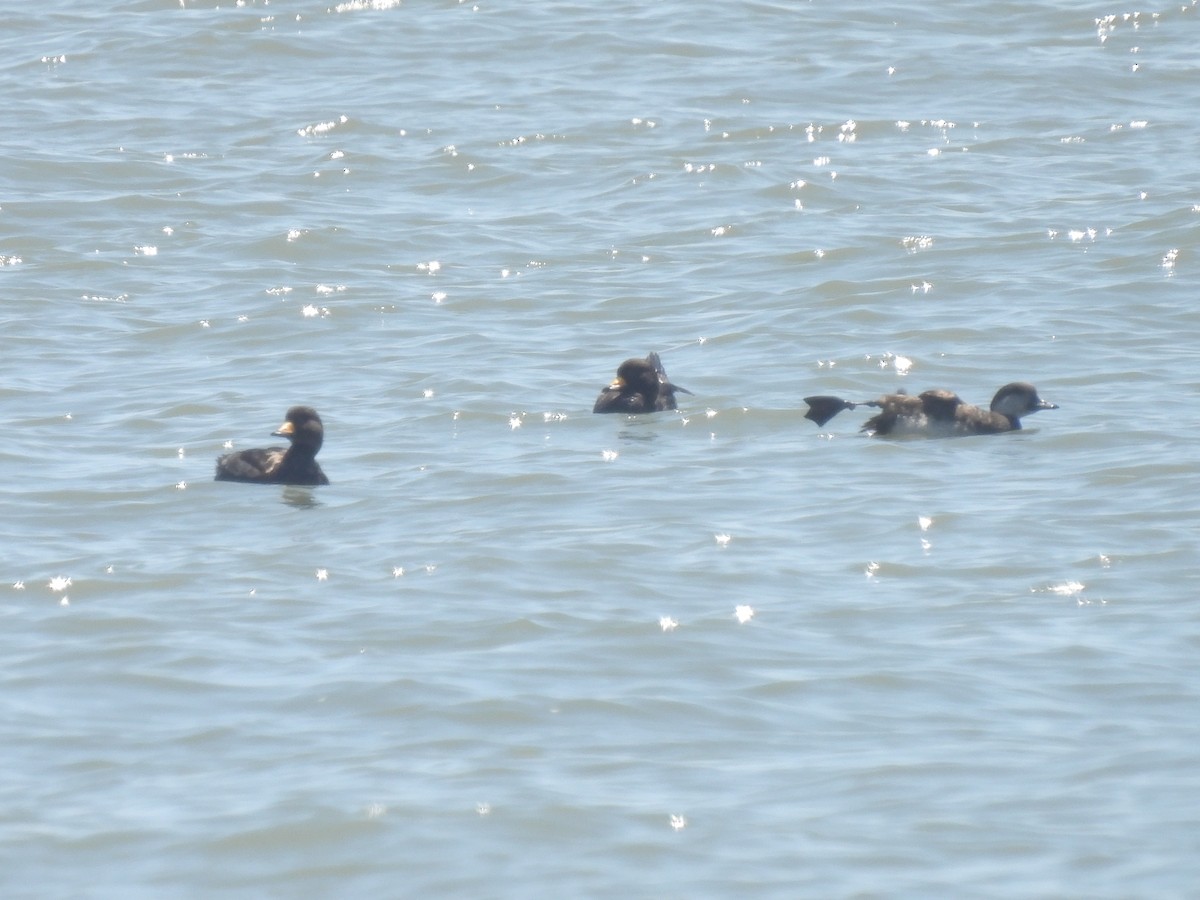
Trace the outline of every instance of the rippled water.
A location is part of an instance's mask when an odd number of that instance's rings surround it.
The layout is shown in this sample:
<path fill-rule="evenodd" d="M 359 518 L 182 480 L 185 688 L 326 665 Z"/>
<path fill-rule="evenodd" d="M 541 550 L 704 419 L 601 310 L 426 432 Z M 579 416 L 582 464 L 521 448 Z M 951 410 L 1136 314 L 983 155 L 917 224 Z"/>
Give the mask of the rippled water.
<path fill-rule="evenodd" d="M 6 122 L 0 178 L 0 406 L 6 426 L 1 553 L 0 884 L 6 897 L 323 896 L 1189 897 L 1200 874 L 1196 555 L 1200 131 L 1194 111 L 1200 9 L 1031 5 L 626 4 L 114 2 L 51 2 L 10 9 L 0 39 Z M 1014 379 L 1030 380 L 1061 409 L 1036 415 L 1018 435 L 931 442 L 874 440 L 857 434 L 861 410 L 818 428 L 803 418 L 802 396 L 950 387 L 977 404 Z M 265 488 L 211 482 L 223 448 L 264 446 L 292 403 L 312 403 L 325 420 L 327 489 Z M 620 360 L 652 350 L 691 392 L 680 412 L 632 420 L 589 412 Z"/>

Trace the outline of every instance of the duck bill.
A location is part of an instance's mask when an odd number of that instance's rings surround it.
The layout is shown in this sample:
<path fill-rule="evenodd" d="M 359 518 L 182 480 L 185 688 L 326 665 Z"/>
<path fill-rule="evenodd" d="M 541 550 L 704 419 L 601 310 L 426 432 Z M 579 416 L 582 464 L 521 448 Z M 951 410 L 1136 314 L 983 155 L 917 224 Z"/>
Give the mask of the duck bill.
<path fill-rule="evenodd" d="M 292 437 L 294 434 L 294 424 L 290 421 L 285 421 L 278 429 L 271 434 L 274 436 Z"/>
<path fill-rule="evenodd" d="M 693 392 L 685 388 L 675 384 L 668 382 L 666 386 L 675 392 L 680 393 L 686 394 L 694 396 Z"/>
<path fill-rule="evenodd" d="M 620 391 L 624 388 L 626 383 L 623 378 L 617 377 L 609 384 L 607 389 Z"/>
<path fill-rule="evenodd" d="M 1044 400 L 1040 400 L 1035 410 L 1044 410 L 1059 409 L 1058 405 Z"/>

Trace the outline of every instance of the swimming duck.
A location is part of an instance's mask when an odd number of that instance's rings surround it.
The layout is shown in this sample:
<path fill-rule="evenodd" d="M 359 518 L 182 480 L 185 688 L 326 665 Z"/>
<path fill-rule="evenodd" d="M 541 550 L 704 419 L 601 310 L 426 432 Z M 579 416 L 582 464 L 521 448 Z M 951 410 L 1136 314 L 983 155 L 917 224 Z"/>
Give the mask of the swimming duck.
<path fill-rule="evenodd" d="M 613 381 L 602 390 L 593 408 L 593 413 L 619 413 L 632 414 L 676 409 L 675 392 L 692 393 L 686 389 L 670 383 L 657 352 L 651 352 L 645 359 L 631 358 L 621 364 Z"/>
<path fill-rule="evenodd" d="M 1001 433 L 1021 429 L 1020 417 L 1041 410 L 1058 408 L 1055 404 L 1042 400 L 1034 386 L 1026 382 L 1014 382 L 999 388 L 987 410 L 965 403 L 954 392 L 938 389 L 926 391 L 916 396 L 899 393 L 886 395 L 876 400 L 857 403 L 827 396 L 804 397 L 810 408 L 804 416 L 822 426 L 842 410 L 862 405 L 882 410 L 864 424 L 861 430 L 877 435 L 943 437 Z"/>
<path fill-rule="evenodd" d="M 272 434 L 287 437 L 291 443 L 288 448 L 247 449 L 223 455 L 217 460 L 215 480 L 250 483 L 306 485 L 326 485 L 330 482 L 315 459 L 323 443 L 323 424 L 317 412 L 309 406 L 294 406 L 287 411 L 286 421 Z"/>

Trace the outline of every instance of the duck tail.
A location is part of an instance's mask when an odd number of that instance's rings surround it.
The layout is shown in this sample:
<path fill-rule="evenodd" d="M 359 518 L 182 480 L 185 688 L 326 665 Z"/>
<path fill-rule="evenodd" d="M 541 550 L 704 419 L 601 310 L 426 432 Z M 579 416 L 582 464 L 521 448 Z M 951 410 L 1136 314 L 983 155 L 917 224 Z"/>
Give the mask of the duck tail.
<path fill-rule="evenodd" d="M 654 369 L 659 377 L 661 387 L 680 393 L 695 395 L 691 391 L 686 388 L 670 382 L 658 352 L 652 351 L 647 354 L 646 360 Z"/>

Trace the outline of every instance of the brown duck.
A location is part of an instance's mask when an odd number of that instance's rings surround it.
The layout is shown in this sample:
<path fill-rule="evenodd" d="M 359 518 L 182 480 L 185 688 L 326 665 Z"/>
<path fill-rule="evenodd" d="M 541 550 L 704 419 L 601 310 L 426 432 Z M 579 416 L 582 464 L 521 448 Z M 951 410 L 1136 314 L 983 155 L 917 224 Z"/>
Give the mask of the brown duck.
<path fill-rule="evenodd" d="M 965 403 L 953 392 L 941 389 L 929 390 L 915 396 L 902 393 L 889 394 L 872 401 L 854 402 L 828 396 L 815 396 L 804 398 L 810 409 L 804 416 L 822 426 L 841 411 L 861 406 L 876 408 L 881 411 L 870 418 L 860 429 L 878 436 L 909 436 L 942 437 L 993 434 L 1019 430 L 1021 417 L 1042 410 L 1059 408 L 1054 404 L 1041 399 L 1035 387 L 1028 382 L 1013 382 L 999 389 L 987 410 Z"/>

